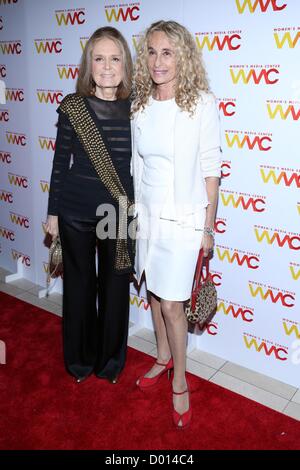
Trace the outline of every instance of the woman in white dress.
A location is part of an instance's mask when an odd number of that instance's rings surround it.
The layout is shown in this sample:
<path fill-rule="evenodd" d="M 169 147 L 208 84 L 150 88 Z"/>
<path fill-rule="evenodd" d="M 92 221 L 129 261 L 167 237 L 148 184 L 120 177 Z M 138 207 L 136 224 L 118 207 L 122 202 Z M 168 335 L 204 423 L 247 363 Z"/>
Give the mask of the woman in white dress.
<path fill-rule="evenodd" d="M 190 296 L 199 248 L 203 248 L 206 257 L 213 248 L 214 238 L 214 225 L 218 196 L 220 169 L 220 151 L 219 118 L 214 97 L 210 92 L 205 70 L 192 35 L 181 25 L 173 21 L 160 21 L 150 26 L 140 44 L 134 77 L 135 91 L 133 106 L 132 135 L 133 143 L 132 171 L 134 182 L 136 214 L 138 218 L 138 231 L 136 253 L 136 276 L 139 284 L 144 273 L 151 301 L 151 307 L 157 340 L 157 359 L 152 368 L 137 380 L 137 385 L 143 390 L 155 385 L 163 374 L 174 369 L 172 385 L 173 399 L 173 420 L 176 427 L 183 428 L 190 424 L 192 414 L 188 386 L 185 375 L 186 363 L 187 322 L 184 312 L 184 303 Z"/>

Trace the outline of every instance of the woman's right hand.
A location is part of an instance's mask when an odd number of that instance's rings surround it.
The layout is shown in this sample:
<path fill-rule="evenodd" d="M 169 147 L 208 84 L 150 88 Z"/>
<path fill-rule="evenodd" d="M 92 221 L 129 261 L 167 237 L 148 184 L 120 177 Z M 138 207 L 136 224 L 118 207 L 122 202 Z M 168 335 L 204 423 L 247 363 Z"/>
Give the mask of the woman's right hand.
<path fill-rule="evenodd" d="M 45 231 L 51 235 L 53 240 L 54 239 L 57 238 L 59 234 L 58 225 L 58 216 L 50 215 L 49 214 L 47 220 L 46 224 L 44 224 Z"/>

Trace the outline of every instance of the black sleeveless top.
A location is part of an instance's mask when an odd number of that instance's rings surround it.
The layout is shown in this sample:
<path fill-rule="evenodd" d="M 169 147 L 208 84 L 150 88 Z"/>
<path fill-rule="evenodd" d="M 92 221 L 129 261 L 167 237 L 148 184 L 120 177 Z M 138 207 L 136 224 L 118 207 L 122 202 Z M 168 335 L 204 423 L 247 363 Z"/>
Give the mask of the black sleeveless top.
<path fill-rule="evenodd" d="M 96 216 L 97 207 L 101 204 L 108 203 L 113 204 L 117 209 L 117 204 L 101 181 L 90 160 L 65 114 L 58 109 L 59 117 L 55 151 L 49 192 L 48 215 L 64 214 L 65 215 Z M 130 121 L 129 117 L 130 107 L 130 100 L 122 100 L 108 101 L 100 99 L 94 96 L 84 98 L 86 105 L 97 126 L 101 131 L 105 143 L 117 173 L 129 199 L 133 201 L 133 189 L 132 178 L 130 174 L 131 144 Z"/>

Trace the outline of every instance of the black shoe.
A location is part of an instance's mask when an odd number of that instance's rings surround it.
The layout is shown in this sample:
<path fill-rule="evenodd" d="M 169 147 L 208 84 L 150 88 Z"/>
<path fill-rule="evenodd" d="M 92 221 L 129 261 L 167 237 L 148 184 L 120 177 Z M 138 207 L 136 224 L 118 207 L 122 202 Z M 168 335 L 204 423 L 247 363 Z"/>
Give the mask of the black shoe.
<path fill-rule="evenodd" d="M 117 374 L 116 376 L 109 378 L 108 377 L 108 381 L 112 384 L 116 384 L 117 383 L 119 378 Z"/>
<path fill-rule="evenodd" d="M 80 383 L 84 381 L 89 377 L 87 376 L 83 377 L 78 378 L 74 377 L 75 382 L 79 384 Z"/>

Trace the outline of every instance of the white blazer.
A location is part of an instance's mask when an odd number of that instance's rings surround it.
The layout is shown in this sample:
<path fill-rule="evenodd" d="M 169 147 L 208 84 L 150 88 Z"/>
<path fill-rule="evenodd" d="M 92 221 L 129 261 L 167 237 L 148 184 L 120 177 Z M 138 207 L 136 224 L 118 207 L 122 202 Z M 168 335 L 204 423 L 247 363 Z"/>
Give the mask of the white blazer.
<path fill-rule="evenodd" d="M 202 92 L 199 99 L 195 112 L 192 116 L 178 107 L 175 119 L 174 134 L 174 171 L 170 178 L 166 200 L 162 207 L 160 216 L 162 219 L 173 220 L 184 226 L 192 226 L 196 228 L 203 228 L 199 226 L 201 218 L 196 217 L 201 213 L 199 209 L 207 207 L 209 203 L 206 190 L 205 177 L 220 177 L 221 163 L 220 134 L 219 115 L 213 95 Z M 144 111 L 138 111 L 134 116 L 131 123 L 132 139 L 132 149 L 131 172 L 133 178 L 135 201 L 135 215 L 138 215 L 140 196 L 140 191 L 143 169 L 143 159 L 137 149 L 138 135 L 141 131 L 143 119 L 145 115 Z"/>

